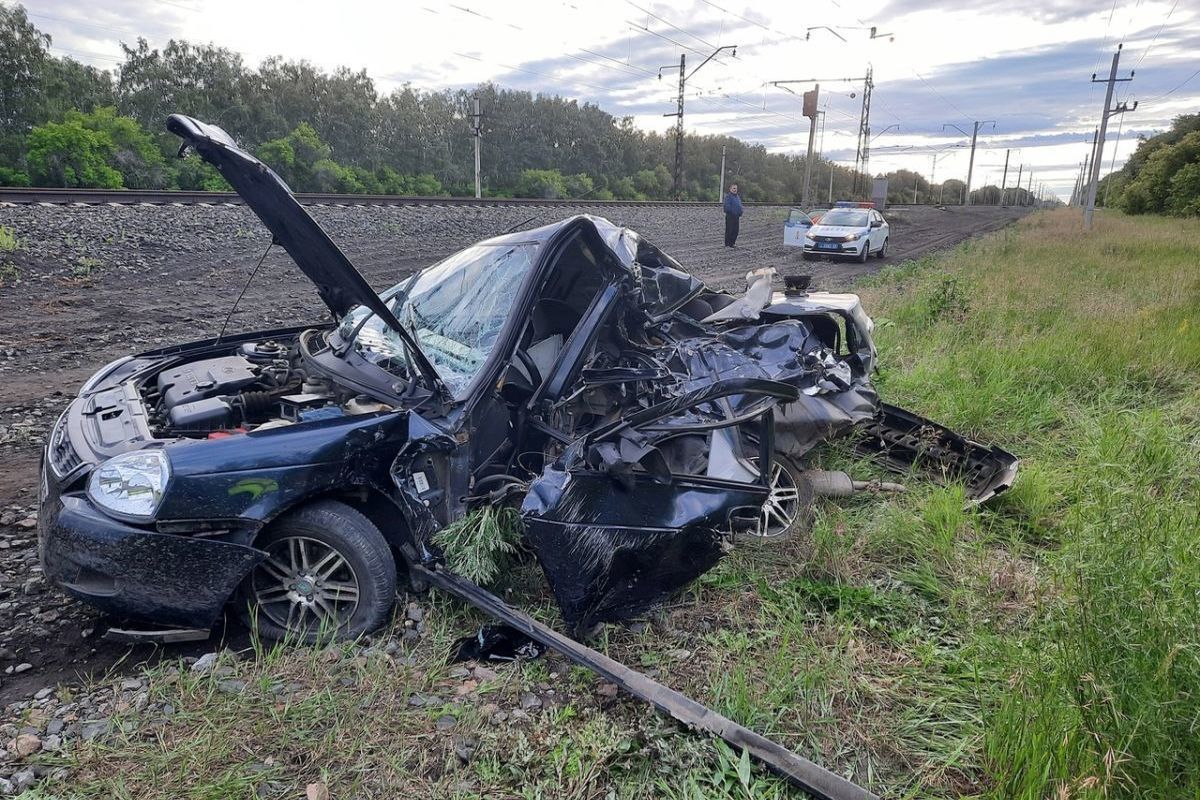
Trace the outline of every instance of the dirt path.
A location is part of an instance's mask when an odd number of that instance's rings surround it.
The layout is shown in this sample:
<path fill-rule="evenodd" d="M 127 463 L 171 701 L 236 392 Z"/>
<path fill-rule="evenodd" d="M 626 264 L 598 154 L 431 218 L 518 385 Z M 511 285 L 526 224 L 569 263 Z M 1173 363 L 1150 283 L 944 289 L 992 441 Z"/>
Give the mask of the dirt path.
<path fill-rule="evenodd" d="M 34 515 L 39 454 L 44 434 L 80 384 L 102 364 L 127 353 L 216 335 L 270 237 L 244 207 L 33 206 L 0 208 L 0 225 L 13 227 L 21 246 L 0 263 L 0 523 L 0 704 L 78 675 L 157 658 L 164 652 L 144 645 L 132 648 L 97 639 L 103 623 L 91 611 L 46 586 L 37 563 Z M 970 208 L 905 208 L 888 215 L 893 229 L 890 258 L 863 263 L 803 262 L 795 251 L 782 245 L 782 209 L 749 208 L 736 249 L 723 248 L 721 212 L 716 208 L 608 208 L 611 219 L 640 231 L 713 287 L 742 289 L 746 272 L 761 266 L 813 274 L 815 289 L 845 289 L 863 275 L 1009 224 L 1028 209 Z M 565 208 L 444 208 L 328 207 L 312 211 L 374 286 L 381 289 L 465 245 L 510 228 L 549 223 L 573 211 Z M 271 251 L 228 326 L 231 331 L 260 329 L 322 318 L 324 311 L 310 285 L 280 250 Z M 213 648 L 212 643 L 164 651 L 172 655 Z"/>

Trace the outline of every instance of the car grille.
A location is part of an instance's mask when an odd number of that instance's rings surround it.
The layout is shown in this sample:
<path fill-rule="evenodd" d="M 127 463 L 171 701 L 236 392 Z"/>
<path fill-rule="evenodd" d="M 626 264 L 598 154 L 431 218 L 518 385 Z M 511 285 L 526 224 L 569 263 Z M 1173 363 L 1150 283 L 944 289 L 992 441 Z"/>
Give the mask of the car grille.
<path fill-rule="evenodd" d="M 72 446 L 66 431 L 66 421 L 67 415 L 65 411 L 59 418 L 51 432 L 47 453 L 47 457 L 51 468 L 57 477 L 61 478 L 80 466 L 82 461 Z"/>
<path fill-rule="evenodd" d="M 814 237 L 815 241 L 822 242 L 829 242 L 842 243 L 844 240 L 844 236 L 826 236 L 818 235 Z"/>

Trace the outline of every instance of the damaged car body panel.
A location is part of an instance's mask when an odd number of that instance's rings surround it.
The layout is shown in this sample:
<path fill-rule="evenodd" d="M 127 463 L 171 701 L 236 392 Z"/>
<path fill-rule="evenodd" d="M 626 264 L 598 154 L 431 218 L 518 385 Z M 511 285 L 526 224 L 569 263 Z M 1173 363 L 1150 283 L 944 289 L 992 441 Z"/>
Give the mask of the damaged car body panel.
<path fill-rule="evenodd" d="M 167 126 L 224 175 L 316 286 L 334 322 L 209 339 L 117 360 L 92 377 L 52 430 L 45 454 L 39 531 L 47 574 L 70 592 L 119 617 L 167 625 L 210 626 L 228 600 L 248 614 L 274 606 L 279 635 L 323 626 L 350 637 L 384 624 L 397 569 L 416 576 L 441 560 L 432 535 L 485 503 L 520 505 L 529 543 L 574 633 L 642 612 L 712 567 L 738 534 L 756 535 L 785 462 L 790 475 L 811 448 L 836 436 L 861 434 L 886 467 L 932 467 L 939 478 L 964 481 L 972 497 L 992 496 L 1012 484 L 1016 459 L 881 403 L 870 381 L 876 358 L 869 319 L 855 295 L 812 292 L 789 277 L 787 293 L 774 292 L 770 268 L 751 272 L 745 296 L 713 291 L 636 232 L 586 214 L 479 242 L 377 294 L 272 172 L 214 127 L 176 114 Z M 187 601 L 179 582 L 201 580 L 204 603 Z M 209 566 L 180 572 L 198 559 Z"/>

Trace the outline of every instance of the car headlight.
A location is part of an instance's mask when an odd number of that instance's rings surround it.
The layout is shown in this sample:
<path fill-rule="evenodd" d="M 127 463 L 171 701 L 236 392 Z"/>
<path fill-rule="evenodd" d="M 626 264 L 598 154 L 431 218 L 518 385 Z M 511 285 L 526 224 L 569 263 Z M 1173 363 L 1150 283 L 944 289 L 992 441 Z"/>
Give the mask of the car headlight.
<path fill-rule="evenodd" d="M 815 238 L 811 232 L 806 232 L 804 238 L 808 240 L 814 240 Z"/>
<path fill-rule="evenodd" d="M 93 472 L 88 483 L 87 494 L 96 505 L 114 516 L 137 521 L 152 520 L 162 500 L 170 475 L 170 463 L 164 451 L 157 449 L 130 452 L 118 455 L 102 463 Z"/>
<path fill-rule="evenodd" d="M 851 233 L 844 236 L 844 241 L 849 242 L 855 241 L 860 238 L 861 234 L 855 233 Z"/>

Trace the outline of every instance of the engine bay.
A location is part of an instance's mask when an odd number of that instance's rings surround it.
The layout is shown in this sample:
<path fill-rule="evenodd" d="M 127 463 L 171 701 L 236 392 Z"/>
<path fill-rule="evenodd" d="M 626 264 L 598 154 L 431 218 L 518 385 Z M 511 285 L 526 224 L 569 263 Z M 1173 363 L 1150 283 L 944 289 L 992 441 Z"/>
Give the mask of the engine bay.
<path fill-rule="evenodd" d="M 303 360 L 298 337 L 291 339 L 272 339 L 242 343 L 225 355 L 172 365 L 142 380 L 141 393 L 149 414 L 151 430 L 156 438 L 180 438 L 213 439 L 241 433 L 346 416 L 394 410 L 394 406 L 341 386 Z"/>

